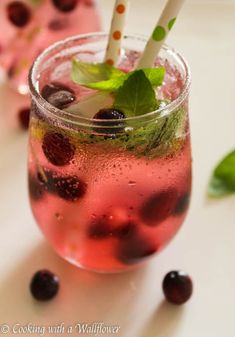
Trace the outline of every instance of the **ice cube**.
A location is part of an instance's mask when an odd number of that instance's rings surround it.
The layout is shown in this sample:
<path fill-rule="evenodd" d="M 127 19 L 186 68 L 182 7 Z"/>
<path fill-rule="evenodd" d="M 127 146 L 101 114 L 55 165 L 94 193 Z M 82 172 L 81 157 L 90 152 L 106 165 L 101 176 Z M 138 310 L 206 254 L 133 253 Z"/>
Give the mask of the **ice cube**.
<path fill-rule="evenodd" d="M 82 117 L 91 118 L 93 118 L 96 113 L 101 109 L 111 107 L 113 104 L 113 100 L 114 100 L 110 93 L 104 92 L 97 92 L 93 94 L 90 94 L 81 99 L 79 102 L 69 106 L 69 107 L 65 109 L 65 111 L 78 115 Z"/>

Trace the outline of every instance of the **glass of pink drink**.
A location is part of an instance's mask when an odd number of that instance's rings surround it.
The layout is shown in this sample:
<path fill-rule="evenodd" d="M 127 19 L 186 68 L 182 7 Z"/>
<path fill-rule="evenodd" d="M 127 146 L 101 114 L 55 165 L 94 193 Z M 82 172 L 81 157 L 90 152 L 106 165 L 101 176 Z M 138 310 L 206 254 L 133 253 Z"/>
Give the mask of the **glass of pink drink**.
<path fill-rule="evenodd" d="M 9 0 L 0 0 L 0 31 L 5 33 L 0 35 L 0 66 L 5 70 L 12 85 L 22 94 L 27 94 L 27 78 L 29 69 L 32 63 L 32 60 L 48 46 L 57 41 L 78 33 L 86 33 L 100 30 L 100 22 L 96 6 L 96 0 L 21 0 L 17 1 Z"/>
<path fill-rule="evenodd" d="M 111 105 L 109 95 L 97 93 L 90 97 L 91 91 L 72 82 L 71 77 L 71 59 L 75 57 L 86 62 L 102 62 L 107 42 L 107 36 L 102 34 L 73 37 L 48 48 L 35 62 L 30 73 L 30 88 L 32 100 L 29 147 L 29 190 L 31 206 L 36 220 L 45 236 L 59 255 L 75 265 L 86 269 L 103 272 L 114 272 L 126 270 L 139 264 L 160 251 L 175 235 L 184 221 L 188 208 L 191 191 L 191 154 L 188 112 L 188 98 L 190 83 L 190 76 L 188 66 L 182 56 L 167 46 L 163 46 L 155 66 L 163 65 L 166 69 L 164 84 L 158 89 L 158 96 L 161 101 L 159 109 L 137 117 L 99 120 L 93 118 L 98 111 Z M 128 72 L 135 68 L 146 41 L 143 37 L 133 36 L 125 36 L 118 67 Z"/>

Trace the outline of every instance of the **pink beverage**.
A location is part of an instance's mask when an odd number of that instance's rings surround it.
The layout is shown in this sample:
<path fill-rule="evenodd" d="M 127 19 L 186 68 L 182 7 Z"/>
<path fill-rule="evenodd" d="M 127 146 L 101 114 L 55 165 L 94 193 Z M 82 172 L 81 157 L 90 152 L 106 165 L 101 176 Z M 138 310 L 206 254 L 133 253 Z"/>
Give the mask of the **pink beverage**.
<path fill-rule="evenodd" d="M 95 0 L 22 0 L 18 1 L 6 0 L 0 0 L 0 31 L 5 33 L 0 34 L 0 65 L 6 72 L 11 83 L 23 94 L 27 93 L 27 81 L 28 71 L 35 57 L 51 44 L 66 37 L 79 33 L 81 34 L 100 30 L 100 23 Z"/>
<path fill-rule="evenodd" d="M 32 110 L 30 128 L 29 153 L 29 189 L 31 206 L 36 220 L 45 236 L 58 254 L 75 265 L 86 269 L 105 272 L 121 271 L 134 267 L 160 251 L 174 236 L 183 222 L 187 212 L 191 191 L 191 154 L 188 115 L 188 97 L 190 82 L 189 70 L 183 58 L 173 50 L 165 46 L 156 62 L 156 66 L 165 65 L 166 71 L 164 83 L 158 90 L 158 97 L 161 102 L 159 110 L 136 117 L 119 119 L 98 119 L 99 113 L 110 111 L 112 100 L 109 94 L 91 91 L 71 81 L 71 59 L 75 58 L 87 62 L 102 62 L 107 42 L 107 36 L 100 34 L 72 38 L 48 49 L 37 59 L 31 71 L 30 80 L 30 88 L 32 96 Z M 146 42 L 142 37 L 128 36 L 125 40 L 118 67 L 131 72 L 135 67 Z"/>

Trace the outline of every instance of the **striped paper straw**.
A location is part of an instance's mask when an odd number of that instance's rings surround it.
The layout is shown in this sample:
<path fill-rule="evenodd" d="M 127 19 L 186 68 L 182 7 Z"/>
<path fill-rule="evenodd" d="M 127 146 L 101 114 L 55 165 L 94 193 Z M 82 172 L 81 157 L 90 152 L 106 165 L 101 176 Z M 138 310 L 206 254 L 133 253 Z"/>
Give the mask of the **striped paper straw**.
<path fill-rule="evenodd" d="M 120 53 L 121 42 L 123 37 L 123 32 L 126 19 L 127 15 L 127 12 L 129 4 L 129 0 L 116 0 L 113 15 L 110 31 L 109 35 L 109 39 L 106 52 L 105 58 L 105 62 L 111 65 L 116 65 L 119 57 Z"/>
<path fill-rule="evenodd" d="M 152 67 L 157 56 L 162 46 L 174 24 L 181 9 L 185 1 L 186 0 L 168 0 L 168 2 L 164 9 L 162 14 L 151 36 L 146 45 L 145 49 L 141 58 L 138 65 L 138 69 Z"/>

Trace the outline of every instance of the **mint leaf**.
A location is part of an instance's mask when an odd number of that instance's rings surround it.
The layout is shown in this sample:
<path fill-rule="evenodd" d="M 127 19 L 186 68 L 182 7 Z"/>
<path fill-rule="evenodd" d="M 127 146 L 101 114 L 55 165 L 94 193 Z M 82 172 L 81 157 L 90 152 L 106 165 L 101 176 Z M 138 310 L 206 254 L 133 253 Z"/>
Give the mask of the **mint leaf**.
<path fill-rule="evenodd" d="M 114 92 L 118 90 L 123 83 L 133 74 L 137 71 L 134 71 L 127 74 L 123 75 L 118 74 L 116 77 L 114 73 L 114 77 L 108 80 L 92 83 L 86 83 L 85 87 L 97 90 Z M 145 75 L 149 80 L 152 86 L 159 86 L 162 84 L 165 74 L 165 69 L 161 67 L 157 68 L 150 68 L 142 69 Z"/>
<path fill-rule="evenodd" d="M 234 190 L 230 190 L 232 189 L 223 181 L 224 180 L 216 177 L 217 176 L 212 176 L 209 184 L 208 191 L 208 196 L 214 198 L 219 198 L 224 197 L 234 192 L 235 192 Z"/>
<path fill-rule="evenodd" d="M 162 85 L 163 79 L 164 81 L 165 73 L 165 68 L 161 67 L 157 68 L 147 68 L 143 69 L 144 72 L 146 77 L 147 77 L 151 84 L 156 87 Z"/>
<path fill-rule="evenodd" d="M 119 109 L 125 113 L 126 117 L 128 117 L 141 115 L 156 110 L 158 103 L 155 96 L 155 92 L 150 82 L 147 78 L 142 70 L 138 70 L 131 74 L 121 87 L 118 90 L 115 99 L 114 104 L 114 108 Z"/>
<path fill-rule="evenodd" d="M 87 83 L 84 85 L 88 88 L 89 88 L 97 90 L 114 92 L 117 91 L 130 76 L 136 72 L 134 71 L 127 74 L 119 75 L 108 80 L 92 83 Z M 145 74 L 145 75 L 149 80 L 152 86 L 159 86 L 162 84 L 165 74 L 165 69 L 161 67 L 159 68 L 147 68 L 142 70 Z"/>
<path fill-rule="evenodd" d="M 73 59 L 72 64 L 72 78 L 75 83 L 82 85 L 88 88 L 97 90 L 114 92 L 118 90 L 123 84 L 135 71 L 133 71 L 127 74 L 116 68 L 109 65 L 103 63 L 99 63 L 95 64 L 87 63 L 82 62 L 77 59 Z M 149 80 L 152 86 L 159 86 L 162 84 L 165 74 L 165 70 L 162 66 L 158 68 L 149 68 L 143 69 L 146 76 Z"/>
<path fill-rule="evenodd" d="M 131 73 L 120 75 L 119 73 L 116 77 L 114 73 L 114 77 L 108 80 L 92 83 L 87 83 L 85 86 L 92 89 L 104 91 L 109 91 L 113 92 L 117 91 L 120 87 L 130 76 L 136 72 L 136 71 L 129 72 Z M 165 70 L 162 66 L 158 68 L 150 68 L 142 69 L 146 77 L 147 77 L 150 82 L 152 86 L 156 86 L 156 87 L 161 85 L 164 79 L 165 74 Z"/>
<path fill-rule="evenodd" d="M 75 58 L 72 61 L 72 80 L 76 83 L 84 86 L 90 83 L 95 83 L 97 82 L 109 80 L 121 76 L 125 75 L 125 73 L 118 69 L 110 65 L 103 63 L 85 63 Z"/>
<path fill-rule="evenodd" d="M 211 197 L 222 197 L 232 193 L 235 193 L 235 150 L 233 150 L 233 151 L 223 158 L 222 160 L 217 166 L 214 171 L 209 184 L 208 191 L 208 195 Z"/>
<path fill-rule="evenodd" d="M 97 82 L 91 83 L 86 84 L 85 87 L 96 90 L 113 92 L 117 91 L 123 84 L 126 79 L 126 76 L 119 76 L 115 78 L 114 78 L 104 81 Z"/>

